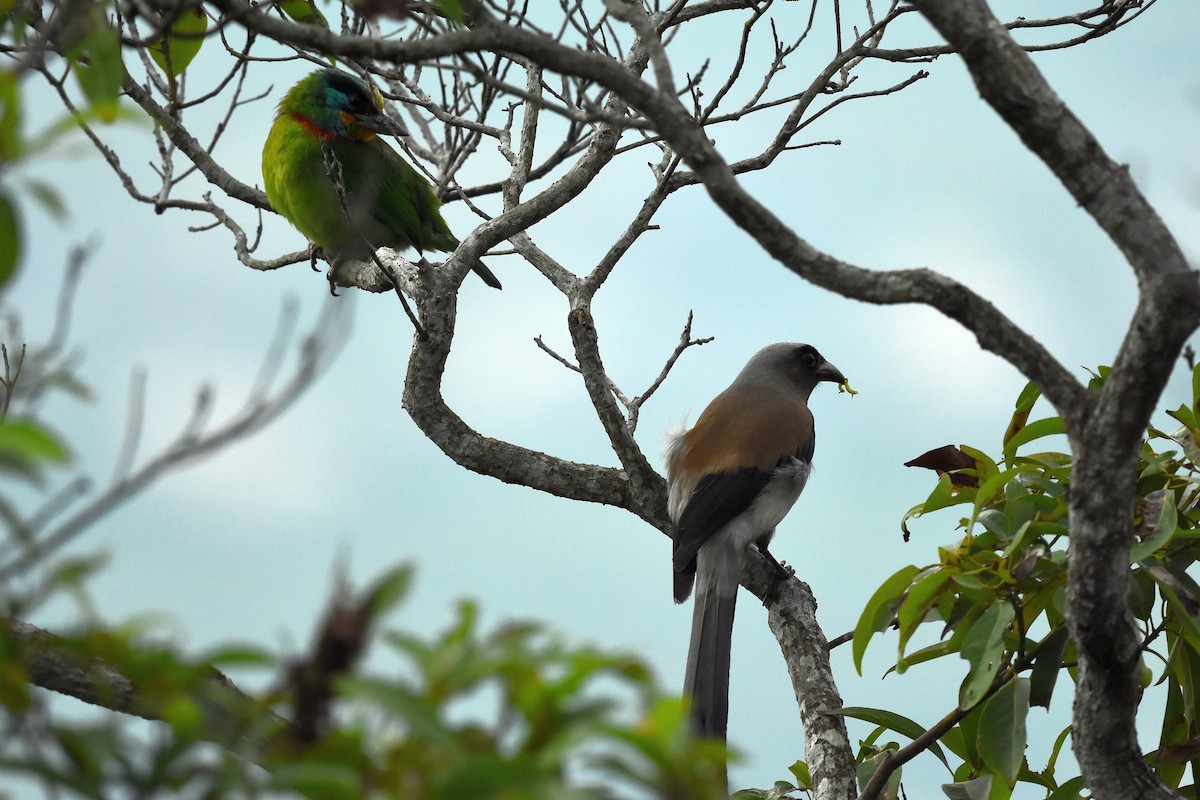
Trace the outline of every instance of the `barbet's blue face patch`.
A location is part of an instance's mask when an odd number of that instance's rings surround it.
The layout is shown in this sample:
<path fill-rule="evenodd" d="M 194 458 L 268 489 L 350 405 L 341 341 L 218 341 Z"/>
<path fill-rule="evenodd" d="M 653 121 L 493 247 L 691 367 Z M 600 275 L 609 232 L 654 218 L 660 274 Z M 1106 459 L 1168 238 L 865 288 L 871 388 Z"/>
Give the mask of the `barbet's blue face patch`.
<path fill-rule="evenodd" d="M 382 113 L 383 99 L 379 89 L 356 76 L 330 69 L 325 71 L 324 80 L 325 87 L 323 105 L 328 117 L 326 122 L 331 132 L 341 137 L 365 141 L 375 139 L 376 132 L 372 126 L 361 124 L 359 116 L 374 116 Z"/>

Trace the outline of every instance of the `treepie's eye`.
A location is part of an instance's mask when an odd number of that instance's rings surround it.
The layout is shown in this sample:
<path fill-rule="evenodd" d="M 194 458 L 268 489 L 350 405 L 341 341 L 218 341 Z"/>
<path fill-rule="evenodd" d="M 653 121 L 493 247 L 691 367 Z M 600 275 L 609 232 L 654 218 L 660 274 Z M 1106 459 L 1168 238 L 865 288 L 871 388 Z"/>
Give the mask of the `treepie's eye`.
<path fill-rule="evenodd" d="M 817 365 L 817 356 L 811 351 L 805 351 L 802 355 L 802 362 L 806 367 L 811 369 Z"/>

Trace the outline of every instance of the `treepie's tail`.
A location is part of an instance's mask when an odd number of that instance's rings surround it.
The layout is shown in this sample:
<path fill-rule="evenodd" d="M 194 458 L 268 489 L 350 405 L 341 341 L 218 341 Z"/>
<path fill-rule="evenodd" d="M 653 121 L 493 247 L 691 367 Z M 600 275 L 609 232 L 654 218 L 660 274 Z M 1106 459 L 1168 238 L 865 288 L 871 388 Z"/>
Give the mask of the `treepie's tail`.
<path fill-rule="evenodd" d="M 691 701 L 691 718 L 695 732 L 701 736 L 725 741 L 727 726 L 731 639 L 736 600 L 736 581 L 733 593 L 724 596 L 719 590 L 717 580 L 706 579 L 702 569 L 696 583 L 692 626 L 683 693 Z"/>

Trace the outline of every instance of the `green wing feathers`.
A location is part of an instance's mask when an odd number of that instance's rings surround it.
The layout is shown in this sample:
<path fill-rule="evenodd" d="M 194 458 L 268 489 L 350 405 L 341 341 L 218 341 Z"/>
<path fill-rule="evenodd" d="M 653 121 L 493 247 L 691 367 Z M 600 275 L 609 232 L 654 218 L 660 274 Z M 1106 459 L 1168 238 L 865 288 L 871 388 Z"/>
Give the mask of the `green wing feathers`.
<path fill-rule="evenodd" d="M 459 244 L 440 214 L 440 204 L 428 182 L 383 141 L 376 139 L 368 143 L 339 139 L 328 143 L 342 170 L 342 183 L 345 188 L 344 204 L 327 172 L 321 141 L 293 119 L 281 117 L 273 127 L 264 148 L 263 171 L 266 192 L 274 208 L 314 243 L 331 254 L 361 256 L 372 247 L 386 246 L 401 251 L 412 247 L 420 251 L 451 251 Z"/>
<path fill-rule="evenodd" d="M 368 143 L 350 142 L 335 142 L 334 150 L 342 164 L 346 185 L 359 187 L 373 196 L 363 198 L 364 204 L 372 209 L 373 221 L 383 228 L 384 239 L 380 243 L 398 250 L 411 246 L 420 251 L 450 251 L 459 245 L 440 213 L 440 203 L 428 181 L 383 141 L 377 138 Z"/>

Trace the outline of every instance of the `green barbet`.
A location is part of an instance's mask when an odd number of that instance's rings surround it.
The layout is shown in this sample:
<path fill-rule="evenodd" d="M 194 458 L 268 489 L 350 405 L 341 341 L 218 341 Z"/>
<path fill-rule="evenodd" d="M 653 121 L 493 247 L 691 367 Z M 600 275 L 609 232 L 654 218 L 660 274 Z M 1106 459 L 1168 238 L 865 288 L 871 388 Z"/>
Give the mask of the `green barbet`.
<path fill-rule="evenodd" d="M 264 147 L 262 166 L 266 194 L 272 206 L 330 258 L 335 270 L 344 260 L 369 261 L 375 248 L 385 246 L 400 252 L 412 247 L 419 251 L 452 251 L 459 243 L 440 214 L 440 203 L 430 183 L 377 135 L 405 135 L 403 125 L 384 113 L 380 92 L 356 76 L 330 68 L 313 72 L 289 90 L 278 106 L 276 117 Z M 501 283 L 487 267 L 477 261 L 471 268 L 490 286 L 500 289 Z M 337 174 L 340 165 L 342 197 L 329 167 Z M 337 161 L 327 166 L 323 145 Z"/>

